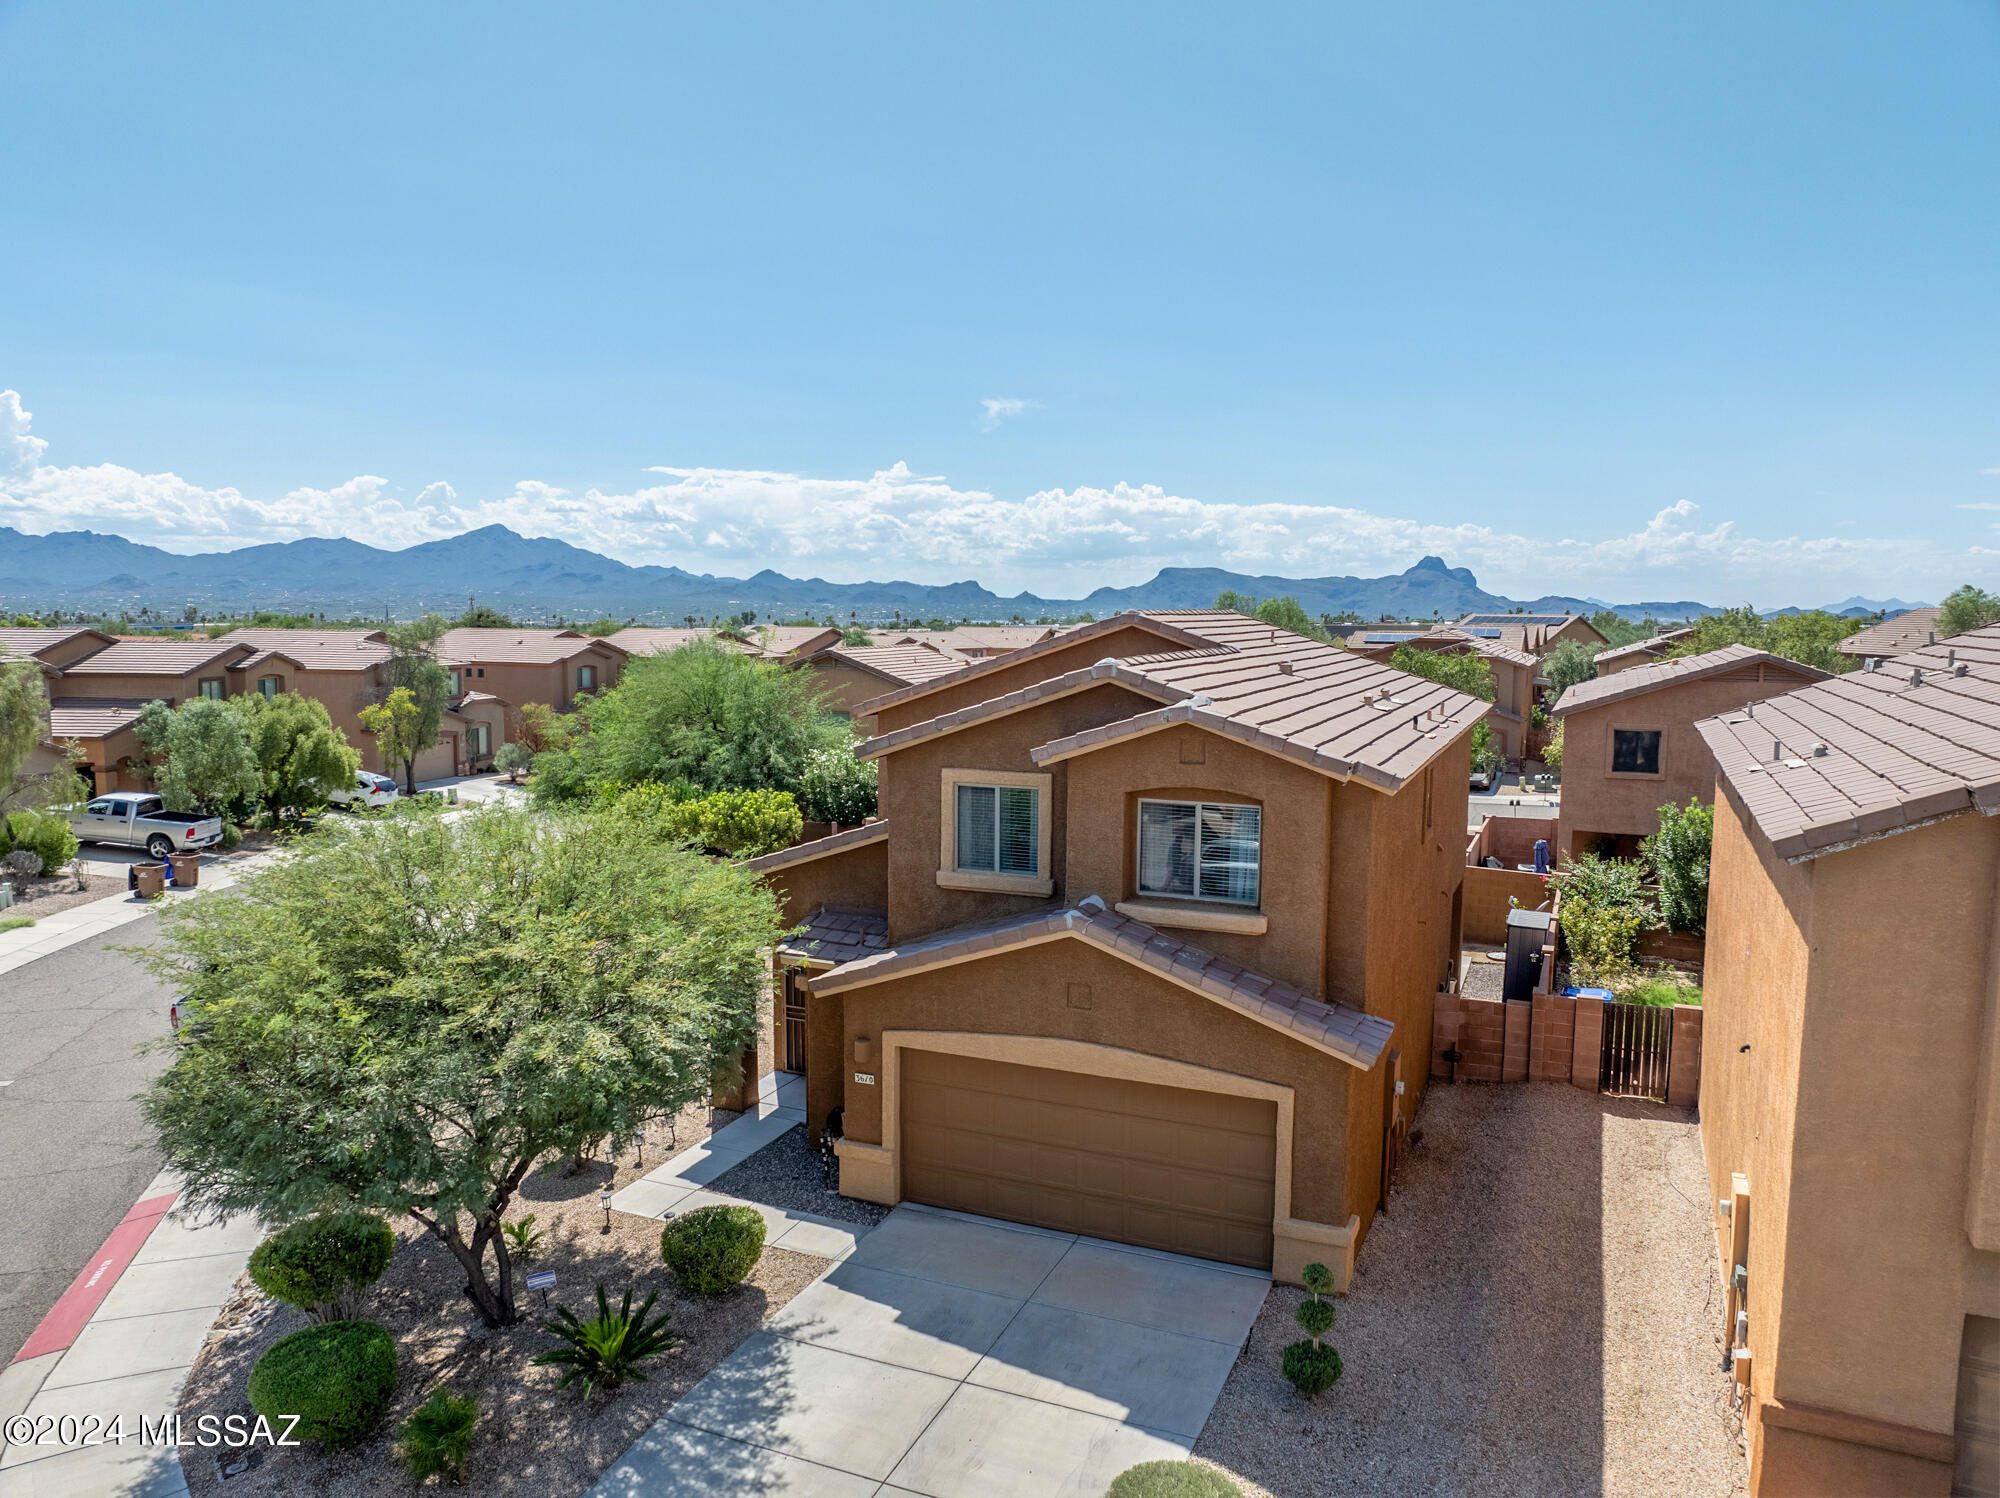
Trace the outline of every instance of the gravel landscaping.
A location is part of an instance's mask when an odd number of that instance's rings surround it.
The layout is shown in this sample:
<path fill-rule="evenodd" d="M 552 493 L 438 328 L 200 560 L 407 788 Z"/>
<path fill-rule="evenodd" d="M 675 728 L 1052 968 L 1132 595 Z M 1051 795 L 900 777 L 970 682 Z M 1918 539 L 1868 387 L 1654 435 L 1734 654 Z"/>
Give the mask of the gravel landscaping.
<path fill-rule="evenodd" d="M 714 1180 L 707 1190 L 789 1211 L 802 1212 L 871 1227 L 883 1220 L 891 1209 L 876 1204 L 844 1197 L 829 1183 L 819 1158 L 808 1148 L 804 1126 L 799 1124 Z"/>
<path fill-rule="evenodd" d="M 397 1340 L 399 1369 L 393 1402 L 380 1424 L 354 1449 L 333 1454 L 314 1447 L 257 1449 L 246 1469 L 224 1476 L 211 1452 L 187 1450 L 183 1464 L 190 1490 L 200 1498 L 284 1495 L 288 1498 L 353 1498 L 418 1491 L 392 1457 L 396 1429 L 439 1383 L 479 1398 L 479 1421 L 467 1469 L 467 1491 L 488 1495 L 578 1494 L 752 1330 L 825 1271 L 826 1260 L 767 1247 L 745 1283 L 715 1299 L 681 1294 L 660 1259 L 660 1222 L 615 1212 L 607 1235 L 597 1193 L 607 1182 L 618 1188 L 644 1174 L 635 1157 L 568 1176 L 560 1161 L 529 1178 L 508 1219 L 533 1213 L 546 1238 L 530 1269 L 555 1269 L 559 1277 L 550 1303 L 584 1313 L 601 1281 L 615 1301 L 629 1284 L 637 1302 L 657 1290 L 681 1346 L 646 1365 L 647 1378 L 585 1403 L 575 1388 L 558 1392 L 559 1369 L 533 1366 L 532 1358 L 560 1343 L 541 1328 L 547 1317 L 538 1294 L 521 1294 L 522 1323 L 496 1331 L 484 1330 L 462 1293 L 463 1273 L 448 1251 L 408 1223 L 397 1223 L 398 1247 L 386 1275 L 363 1296 L 359 1315 L 386 1324 Z M 249 1414 L 245 1384 L 257 1358 L 277 1339 L 308 1324 L 302 1313 L 265 1298 L 244 1276 L 187 1381 L 179 1411 L 189 1430 L 202 1415 Z M 652 1166 L 740 1115 L 700 1107 L 683 1112 L 674 1138 L 661 1126 L 646 1142 L 644 1157 Z"/>
<path fill-rule="evenodd" d="M 16 884 L 14 904 L 0 912 L 0 918 L 23 917 L 38 920 L 52 914 L 123 892 L 123 880 L 101 875 L 90 875 L 81 889 L 67 873 Z"/>
<path fill-rule="evenodd" d="M 1195 1449 L 1197 1457 L 1239 1479 L 1250 1498 L 1321 1498 L 1349 1494 L 1576 1494 L 1724 1498 L 1745 1491 L 1746 1461 L 1723 1360 L 1722 1313 L 1698 1129 L 1689 1112 L 1552 1085 L 1497 1087 L 1432 1083 L 1388 1211 L 1374 1222 L 1330 1340 L 1342 1353 L 1346 1373 L 1330 1392 L 1308 1404 L 1279 1375 L 1280 1348 L 1300 1335 L 1291 1317 L 1304 1292 L 1275 1287 Z"/>

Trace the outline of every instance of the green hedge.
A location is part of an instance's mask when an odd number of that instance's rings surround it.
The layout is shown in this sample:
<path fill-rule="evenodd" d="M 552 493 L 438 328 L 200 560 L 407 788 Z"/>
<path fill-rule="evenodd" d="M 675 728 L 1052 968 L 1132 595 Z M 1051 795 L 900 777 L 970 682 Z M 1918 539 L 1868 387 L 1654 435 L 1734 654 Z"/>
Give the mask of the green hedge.
<path fill-rule="evenodd" d="M 385 1327 L 370 1321 L 338 1321 L 312 1326 L 281 1339 L 260 1358 L 248 1379 L 247 1396 L 253 1409 L 279 1427 L 279 1416 L 301 1417 L 291 1435 L 335 1447 L 351 1445 L 369 1432 L 388 1407 L 396 1380 L 397 1354 L 393 1337 Z"/>
<path fill-rule="evenodd" d="M 304 1310 L 318 1320 L 336 1319 L 332 1313 L 346 1298 L 348 1291 L 374 1283 L 386 1269 L 394 1252 L 394 1235 L 385 1219 L 369 1213 L 347 1212 L 320 1215 L 289 1226 L 262 1242 L 251 1256 L 248 1269 L 253 1280 L 268 1295 Z"/>
<path fill-rule="evenodd" d="M 716 1205 L 697 1209 L 671 1221 L 662 1233 L 661 1256 L 684 1288 L 696 1294 L 718 1295 L 740 1283 L 754 1266 L 764 1245 L 766 1227 L 763 1217 L 753 1207 Z"/>

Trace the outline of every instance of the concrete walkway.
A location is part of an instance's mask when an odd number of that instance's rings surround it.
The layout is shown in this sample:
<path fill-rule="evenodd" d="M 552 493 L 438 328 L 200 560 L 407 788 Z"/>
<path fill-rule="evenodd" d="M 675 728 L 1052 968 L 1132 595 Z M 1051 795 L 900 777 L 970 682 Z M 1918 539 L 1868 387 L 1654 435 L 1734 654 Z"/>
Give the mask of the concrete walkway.
<path fill-rule="evenodd" d="M 1186 1457 L 1271 1287 L 1266 1273 L 905 1204 L 702 1380 L 601 1478 L 590 1498 L 730 1498 L 750 1492 L 771 1497 L 1098 1498 L 1115 1475 L 1138 1462 Z"/>
<path fill-rule="evenodd" d="M 0 1371 L 0 1498 L 175 1498 L 188 1492 L 176 1446 L 159 1438 L 158 1423 L 177 1410 L 183 1382 L 264 1229 L 253 1217 L 239 1217 L 217 1225 L 193 1226 L 169 1217 L 178 1182 L 163 1173 L 55 1306 L 15 1361 Z M 112 1417 L 123 1417 L 122 1440 L 108 1439 Z M 32 1422 L 27 1441 L 13 1440 L 21 1419 Z M 97 1416 L 105 1425 L 87 1430 L 73 1423 Z M 156 1427 L 150 1442 L 142 1421 Z"/>
<path fill-rule="evenodd" d="M 719 1195 L 701 1189 L 804 1120 L 805 1078 L 797 1074 L 778 1074 L 763 1078 L 758 1106 L 613 1195 L 612 1209 L 655 1219 L 673 1216 L 708 1205 L 739 1204 L 755 1206 L 767 1223 L 766 1245 L 836 1260 L 845 1257 L 869 1228 L 809 1213 L 795 1212 Z"/>

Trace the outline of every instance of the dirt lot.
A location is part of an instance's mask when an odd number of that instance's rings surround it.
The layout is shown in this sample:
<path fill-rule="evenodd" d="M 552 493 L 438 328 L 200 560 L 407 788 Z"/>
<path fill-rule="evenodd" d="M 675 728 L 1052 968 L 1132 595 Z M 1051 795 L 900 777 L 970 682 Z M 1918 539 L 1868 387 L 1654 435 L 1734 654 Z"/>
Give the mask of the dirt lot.
<path fill-rule="evenodd" d="M 561 1370 L 532 1366 L 535 1355 L 561 1344 L 546 1332 L 540 1295 L 520 1295 L 525 1320 L 511 1328 L 486 1332 L 463 1295 L 464 1274 L 446 1249 L 408 1224 L 398 1224 L 398 1250 L 389 1270 L 363 1299 L 360 1316 L 384 1323 L 398 1338 L 399 1375 L 391 1407 L 375 1431 L 349 1452 L 325 1453 L 315 1447 L 258 1451 L 249 1469 L 223 1478 L 212 1453 L 190 1450 L 182 1462 L 191 1492 L 201 1498 L 360 1498 L 417 1491 L 392 1457 L 397 1426 L 439 1383 L 480 1398 L 480 1417 L 463 1490 L 491 1497 L 582 1493 L 625 1448 L 747 1335 L 827 1267 L 824 1260 L 767 1247 L 749 1278 L 730 1293 L 713 1299 L 680 1295 L 659 1254 L 660 1222 L 614 1211 L 609 1235 L 597 1195 L 607 1181 L 620 1188 L 644 1172 L 629 1154 L 613 1169 L 604 1163 L 572 1177 L 557 1166 L 529 1178 L 508 1219 L 533 1212 L 547 1239 L 529 1269 L 555 1268 L 560 1278 L 551 1303 L 594 1314 L 594 1286 L 603 1281 L 615 1307 L 626 1285 L 634 1286 L 634 1305 L 656 1290 L 682 1345 L 646 1366 L 647 1378 L 584 1404 L 576 1388 L 557 1391 Z M 245 1383 L 258 1357 L 277 1339 L 308 1324 L 302 1313 L 264 1298 L 245 1276 L 187 1382 L 179 1410 L 191 1429 L 200 1415 L 249 1414 Z M 684 1149 L 739 1115 L 700 1108 L 683 1113 L 674 1143 Z M 646 1143 L 645 1160 L 652 1167 L 672 1153 L 664 1128 Z"/>
<path fill-rule="evenodd" d="M 1344 1378 L 1316 1402 L 1304 1402 L 1278 1374 L 1280 1348 L 1300 1335 L 1291 1318 L 1304 1292 L 1275 1289 L 1196 1447 L 1197 1456 L 1237 1477 L 1254 1498 L 1435 1494 L 1722 1498 L 1744 1491 L 1745 1461 L 1722 1364 L 1722 1315 L 1697 1124 L 1687 1112 L 1554 1086 L 1433 1086 L 1416 1121 L 1422 1137 L 1408 1153 L 1389 1211 L 1374 1223 L 1331 1338 L 1346 1363 Z"/>

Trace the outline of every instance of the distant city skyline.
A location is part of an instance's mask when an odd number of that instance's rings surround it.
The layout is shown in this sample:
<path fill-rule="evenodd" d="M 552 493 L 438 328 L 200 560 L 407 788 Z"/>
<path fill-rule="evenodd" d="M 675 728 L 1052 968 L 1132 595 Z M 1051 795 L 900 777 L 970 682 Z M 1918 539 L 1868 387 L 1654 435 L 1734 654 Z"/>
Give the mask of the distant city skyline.
<path fill-rule="evenodd" d="M 1129 9 L 664 11 L 635 5 L 569 13 L 500 3 L 478 16 L 362 5 L 342 12 L 91 10 L 33 0 L 0 7 L 0 132 L 11 161 L 0 256 L 0 524 L 34 534 L 89 528 L 188 553 L 322 534 L 396 547 L 496 523 L 618 557 L 706 572 L 954 582 L 1068 598 L 1182 565 L 1297 576 L 1395 573 L 1430 552 L 1511 596 L 1688 597 L 1765 606 L 2000 586 L 2000 160 L 2000 8 L 1979 4 L 1620 7 L 1256 7 L 1196 15 Z"/>

